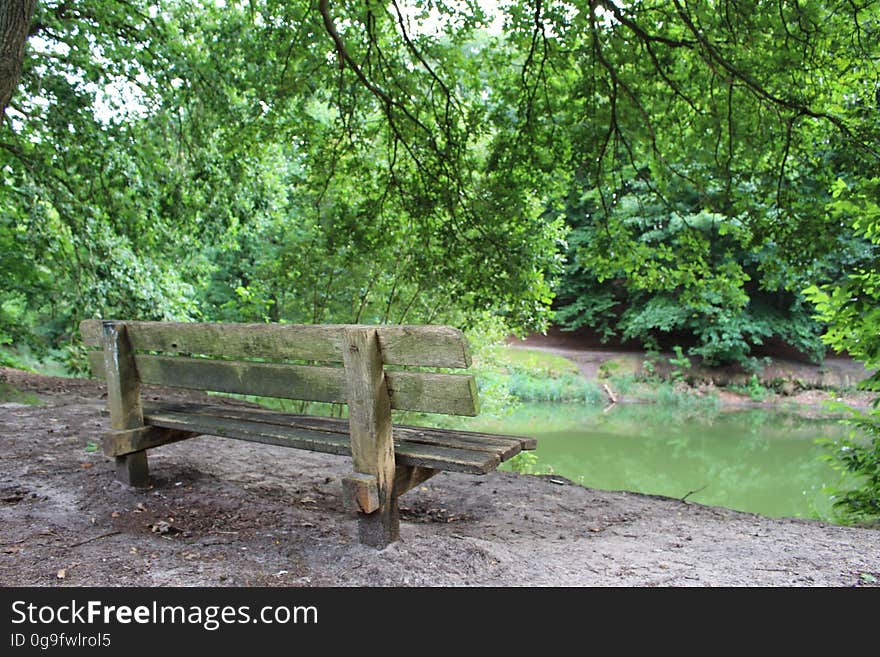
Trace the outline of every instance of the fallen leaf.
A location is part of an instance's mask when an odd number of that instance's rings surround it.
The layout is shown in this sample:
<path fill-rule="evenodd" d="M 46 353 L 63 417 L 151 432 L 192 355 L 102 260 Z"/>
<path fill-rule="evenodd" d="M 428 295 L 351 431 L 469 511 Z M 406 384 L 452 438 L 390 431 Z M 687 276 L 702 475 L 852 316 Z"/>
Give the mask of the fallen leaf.
<path fill-rule="evenodd" d="M 92 463 L 84 462 L 82 463 L 80 463 L 80 467 L 84 469 L 88 469 L 93 467 L 93 465 Z"/>
<path fill-rule="evenodd" d="M 162 535 L 179 533 L 183 531 L 173 526 L 168 521 L 161 520 L 149 525 L 152 532 Z"/>
<path fill-rule="evenodd" d="M 115 511 L 111 513 L 111 517 L 113 518 L 117 518 L 120 516 L 119 512 Z"/>
<path fill-rule="evenodd" d="M 57 578 L 60 579 L 65 579 L 66 575 L 66 569 L 61 568 L 57 572 Z"/>

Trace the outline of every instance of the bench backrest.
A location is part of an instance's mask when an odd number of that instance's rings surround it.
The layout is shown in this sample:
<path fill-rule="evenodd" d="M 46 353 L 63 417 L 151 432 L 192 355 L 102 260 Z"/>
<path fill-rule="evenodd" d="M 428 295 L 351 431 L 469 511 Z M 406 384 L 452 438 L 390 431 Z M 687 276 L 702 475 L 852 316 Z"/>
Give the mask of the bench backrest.
<path fill-rule="evenodd" d="M 346 330 L 354 328 L 375 329 L 384 365 L 407 367 L 466 368 L 470 365 L 468 344 L 460 330 L 444 326 L 390 326 L 140 322 L 136 321 L 113 321 L 108 324 L 124 327 L 134 358 L 139 379 L 142 383 L 201 390 L 319 402 L 346 403 L 346 371 L 342 366 Z M 470 416 L 478 414 L 476 388 L 473 376 L 386 368 L 385 377 L 392 409 Z M 107 320 L 85 320 L 79 325 L 84 344 L 101 348 Z M 103 351 L 91 351 L 88 358 L 95 377 L 104 378 L 105 364 Z M 289 361 L 318 361 L 320 365 L 293 363 Z"/>

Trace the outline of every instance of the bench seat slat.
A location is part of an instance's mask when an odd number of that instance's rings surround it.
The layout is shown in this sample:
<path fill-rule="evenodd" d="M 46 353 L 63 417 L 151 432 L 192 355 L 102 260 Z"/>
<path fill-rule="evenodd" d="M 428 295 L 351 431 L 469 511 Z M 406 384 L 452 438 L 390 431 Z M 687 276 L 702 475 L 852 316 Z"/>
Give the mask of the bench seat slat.
<path fill-rule="evenodd" d="M 141 383 L 239 394 L 335 403 L 346 403 L 345 369 L 336 367 L 316 366 L 165 356 L 139 354 L 134 357 Z M 386 376 L 393 409 L 470 416 L 477 415 L 475 382 L 471 375 L 396 371 L 386 371 Z M 104 377 L 104 360 L 102 352 L 94 351 L 89 354 L 92 373 L 99 378 Z"/>
<path fill-rule="evenodd" d="M 145 414 L 144 420 L 148 425 L 192 432 L 341 455 L 351 455 L 348 431 L 342 432 L 324 431 L 230 418 L 161 410 L 156 410 Z M 456 448 L 401 440 L 395 443 L 395 455 L 398 464 L 474 474 L 485 474 L 496 468 L 501 459 L 496 453 Z"/>
<path fill-rule="evenodd" d="M 464 449 L 470 449 L 495 453 L 503 462 L 522 450 L 535 449 L 536 440 L 528 437 L 493 434 L 479 432 L 393 425 L 393 435 L 396 441 L 404 440 Z M 348 419 L 292 414 L 274 411 L 216 404 L 180 403 L 152 404 L 148 403 L 144 405 L 145 411 L 160 411 L 165 410 L 267 423 L 323 431 L 342 433 L 348 433 Z"/>
<path fill-rule="evenodd" d="M 147 322 L 124 321 L 133 350 L 221 356 L 236 358 L 266 358 L 280 360 L 310 360 L 342 363 L 343 329 L 357 326 L 329 325 Z M 468 368 L 471 363 L 467 342 L 460 330 L 446 326 L 411 326 L 381 325 L 362 328 L 376 328 L 384 364 L 433 367 Z M 85 320 L 79 325 L 84 344 L 94 347 L 101 345 L 102 320 Z"/>

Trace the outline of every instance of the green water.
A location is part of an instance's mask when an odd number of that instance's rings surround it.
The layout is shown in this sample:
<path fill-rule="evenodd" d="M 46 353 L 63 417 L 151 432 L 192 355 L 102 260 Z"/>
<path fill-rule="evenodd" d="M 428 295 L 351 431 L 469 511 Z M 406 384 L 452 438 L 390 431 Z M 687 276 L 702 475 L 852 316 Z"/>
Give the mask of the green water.
<path fill-rule="evenodd" d="M 829 464 L 819 458 L 824 452 L 815 439 L 844 436 L 849 429 L 832 420 L 812 420 L 795 415 L 756 410 L 691 414 L 660 405 L 618 405 L 606 414 L 599 408 L 574 404 L 528 404 L 506 419 L 482 421 L 480 429 L 533 436 L 538 439 L 538 471 L 555 473 L 592 488 L 634 491 L 680 498 L 692 491 L 687 500 L 773 516 L 831 517 L 831 499 L 823 487 L 841 483 Z"/>

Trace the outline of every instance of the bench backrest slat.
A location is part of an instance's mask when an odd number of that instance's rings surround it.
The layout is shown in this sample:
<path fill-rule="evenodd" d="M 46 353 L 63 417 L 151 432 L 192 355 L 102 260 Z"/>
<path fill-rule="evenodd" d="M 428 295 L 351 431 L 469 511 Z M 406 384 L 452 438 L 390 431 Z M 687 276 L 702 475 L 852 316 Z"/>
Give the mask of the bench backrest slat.
<path fill-rule="evenodd" d="M 135 354 L 135 362 L 141 383 L 191 389 L 320 402 L 346 403 L 346 371 L 340 367 L 295 365 L 291 364 Z M 477 415 L 476 389 L 473 377 L 469 375 L 398 371 L 385 371 L 392 409 L 471 416 Z M 93 376 L 105 378 L 104 354 L 98 350 L 88 353 Z"/>
<path fill-rule="evenodd" d="M 181 323 L 124 321 L 133 350 L 221 356 L 232 358 L 269 358 L 277 360 L 308 360 L 343 363 L 343 331 L 353 325 L 243 324 L 229 323 Z M 455 368 L 468 368 L 471 362 L 467 342 L 460 330 L 445 326 L 383 326 L 366 326 L 377 331 L 384 364 L 394 365 Z M 79 325 L 84 344 L 94 347 L 101 346 L 102 320 L 85 320 Z"/>

